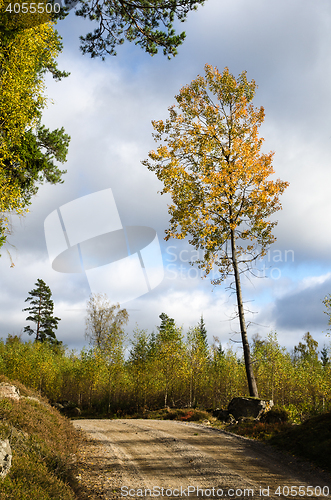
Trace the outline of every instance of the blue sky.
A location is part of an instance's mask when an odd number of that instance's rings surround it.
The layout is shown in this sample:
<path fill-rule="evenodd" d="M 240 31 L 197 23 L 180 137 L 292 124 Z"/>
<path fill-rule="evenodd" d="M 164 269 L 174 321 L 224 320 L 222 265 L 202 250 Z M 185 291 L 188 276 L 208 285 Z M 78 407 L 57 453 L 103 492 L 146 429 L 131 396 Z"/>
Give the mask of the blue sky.
<path fill-rule="evenodd" d="M 152 331 L 160 323 L 159 316 L 164 311 L 186 330 L 204 315 L 210 342 L 216 335 L 225 345 L 239 328 L 233 317 L 235 302 L 227 287 L 230 282 L 214 287 L 185 261 L 195 250 L 185 241 L 163 240 L 169 219 L 167 208 L 168 198 L 157 193 L 163 187 L 153 174 L 140 163 L 154 147 L 151 120 L 165 118 L 179 89 L 203 72 L 206 62 L 222 71 L 226 65 L 235 76 L 244 71 L 259 85 L 253 104 L 265 107 L 265 121 L 261 129 L 265 151 L 275 150 L 274 165 L 276 176 L 291 183 L 282 198 L 283 210 L 277 214 L 276 243 L 271 247 L 269 256 L 260 265 L 260 278 L 243 279 L 243 295 L 249 309 L 249 336 L 259 333 L 263 338 L 276 329 L 280 343 L 291 350 L 308 330 L 322 347 L 331 341 L 326 335 L 327 321 L 321 300 L 331 291 L 331 235 L 329 218 L 331 201 L 330 193 L 331 105 L 330 93 L 331 69 L 331 8 L 328 0 L 279 0 L 275 2 L 264 0 L 207 0 L 204 6 L 189 15 L 186 23 L 178 27 L 186 30 L 187 38 L 176 57 L 169 62 L 161 53 L 153 58 L 129 42 L 119 48 L 117 57 L 108 57 L 105 62 L 84 56 L 79 51 L 79 35 L 91 30 L 93 24 L 75 17 L 73 11 L 58 26 L 65 47 L 59 58 L 59 67 L 71 72 L 70 77 L 58 83 L 47 77 L 47 93 L 51 100 L 42 120 L 49 128 L 62 127 L 72 136 L 64 185 L 41 187 L 25 219 L 13 218 L 13 233 L 7 247 L 15 264 L 12 268 L 5 249 L 0 260 L 0 335 L 21 334 L 25 325 L 24 301 L 38 278 L 42 278 L 52 289 L 56 314 L 62 319 L 56 336 L 71 348 L 81 348 L 84 344 L 84 320 L 86 305 L 91 290 L 85 274 L 60 273 L 51 268 L 44 233 L 44 220 L 53 212 L 76 199 L 110 188 L 123 226 L 145 226 L 156 231 L 163 257 L 164 277 L 161 283 L 142 296 L 123 304 L 130 312 L 129 333 L 137 325 Z"/>

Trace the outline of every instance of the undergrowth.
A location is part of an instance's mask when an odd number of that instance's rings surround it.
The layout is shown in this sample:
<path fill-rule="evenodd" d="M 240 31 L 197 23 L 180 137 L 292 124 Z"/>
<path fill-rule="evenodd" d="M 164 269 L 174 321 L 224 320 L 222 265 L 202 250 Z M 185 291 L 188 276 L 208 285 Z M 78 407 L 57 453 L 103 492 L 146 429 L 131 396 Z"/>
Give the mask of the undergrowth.
<path fill-rule="evenodd" d="M 291 422 L 276 422 L 272 423 L 260 422 L 244 422 L 229 426 L 223 426 L 223 428 L 233 433 L 243 436 L 267 442 L 272 445 L 293 455 L 307 460 L 331 474 L 331 457 L 330 453 L 331 447 L 331 413 L 325 413 L 313 417 L 298 425 Z"/>
<path fill-rule="evenodd" d="M 124 415 L 120 418 L 141 418 L 148 419 L 171 420 L 186 421 L 188 422 L 210 420 L 211 416 L 207 411 L 197 409 L 189 408 L 162 408 L 162 409 L 150 411 L 151 410 L 137 412 L 131 415 Z"/>
<path fill-rule="evenodd" d="M 270 443 L 297 456 L 310 460 L 315 464 L 320 467 L 331 473 L 331 457 L 330 453 L 331 447 L 331 411 L 311 418 L 299 425 L 290 427 L 284 430 L 284 432 L 272 435 L 270 439 Z"/>
<path fill-rule="evenodd" d="M 1 479 L 0 500 L 74 500 L 78 498 L 73 490 L 80 488 L 75 478 L 74 461 L 80 439 L 80 433 L 76 431 L 69 420 L 62 416 L 54 409 L 38 394 L 28 389 L 18 382 L 13 382 L 0 375 L 0 382 L 7 382 L 19 388 L 21 396 L 28 396 L 17 401 L 9 398 L 0 399 L 0 440 L 9 439 L 12 452 L 12 465 L 6 477 Z M 28 398 L 38 398 L 39 402 L 33 399 Z"/>

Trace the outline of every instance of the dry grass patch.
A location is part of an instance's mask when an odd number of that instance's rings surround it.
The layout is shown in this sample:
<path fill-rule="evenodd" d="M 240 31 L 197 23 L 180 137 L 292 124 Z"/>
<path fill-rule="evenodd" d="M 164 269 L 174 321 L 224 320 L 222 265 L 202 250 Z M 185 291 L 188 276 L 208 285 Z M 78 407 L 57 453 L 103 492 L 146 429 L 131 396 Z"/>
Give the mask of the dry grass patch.
<path fill-rule="evenodd" d="M 74 428 L 69 420 L 63 417 L 42 398 L 37 394 L 20 384 L 1 377 L 0 381 L 8 382 L 19 388 L 21 395 L 40 399 L 41 402 L 23 398 L 18 401 L 7 398 L 0 399 L 0 439 L 9 439 L 13 454 L 12 466 L 8 474 L 1 482 L 0 500 L 29 500 L 33 499 L 44 500 L 73 500 L 77 498 L 72 488 L 75 487 L 75 471 L 73 465 L 80 440 L 80 435 Z"/>

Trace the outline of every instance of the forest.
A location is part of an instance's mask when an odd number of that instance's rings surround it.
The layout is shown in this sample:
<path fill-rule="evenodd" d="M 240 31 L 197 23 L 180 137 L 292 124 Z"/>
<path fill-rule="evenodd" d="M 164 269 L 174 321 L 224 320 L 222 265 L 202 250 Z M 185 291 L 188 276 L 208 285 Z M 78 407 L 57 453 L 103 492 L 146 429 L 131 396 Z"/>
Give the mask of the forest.
<path fill-rule="evenodd" d="M 248 390 L 244 359 L 233 345 L 222 346 L 216 337 L 212 345 L 208 344 L 206 327 L 202 316 L 195 327 L 189 329 L 184 336 L 183 329 L 176 325 L 175 320 L 162 313 L 157 331 L 150 333 L 137 327 L 130 342 L 124 328 L 126 309 L 119 310 L 113 306 L 109 328 L 95 329 L 91 321 L 93 310 L 89 310 L 86 333 L 91 343 L 79 352 L 68 350 L 61 342 L 35 341 L 24 342 L 17 336 L 8 335 L 7 340 L 0 340 L 0 373 L 13 380 L 17 380 L 47 397 L 52 403 L 59 402 L 86 415 L 97 415 L 120 416 L 137 414 L 146 416 L 148 411 L 165 407 L 211 409 L 226 407 L 233 397 L 248 395 Z M 319 351 L 318 344 L 307 331 L 303 336 L 302 341 L 289 352 L 279 344 L 276 332 L 271 332 L 264 340 L 256 334 L 251 343 L 251 354 L 260 398 L 273 399 L 275 406 L 284 408 L 293 422 L 300 422 L 311 416 L 331 409 L 331 370 L 330 349 L 325 346 Z"/>

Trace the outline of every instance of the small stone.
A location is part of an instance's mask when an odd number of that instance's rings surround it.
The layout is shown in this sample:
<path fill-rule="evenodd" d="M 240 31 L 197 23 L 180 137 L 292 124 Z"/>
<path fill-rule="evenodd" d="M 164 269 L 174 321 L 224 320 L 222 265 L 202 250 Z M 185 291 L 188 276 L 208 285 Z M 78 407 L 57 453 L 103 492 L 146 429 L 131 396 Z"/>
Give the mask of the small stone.
<path fill-rule="evenodd" d="M 237 424 L 237 421 L 232 414 L 229 414 L 226 419 L 226 423 L 230 425 L 234 425 Z"/>
<path fill-rule="evenodd" d="M 8 473 L 11 467 L 12 455 L 11 446 L 10 448 L 9 440 L 7 439 L 3 441 L 0 440 L 0 478 L 4 478 Z"/>

